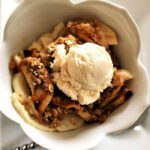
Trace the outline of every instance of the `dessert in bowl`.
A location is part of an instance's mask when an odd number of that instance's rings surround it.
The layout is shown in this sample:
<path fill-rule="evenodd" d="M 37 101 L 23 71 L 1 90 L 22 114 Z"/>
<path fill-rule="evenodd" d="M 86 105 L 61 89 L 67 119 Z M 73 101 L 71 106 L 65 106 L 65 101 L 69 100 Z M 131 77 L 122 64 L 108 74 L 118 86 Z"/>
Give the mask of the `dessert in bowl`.
<path fill-rule="evenodd" d="M 47 131 L 48 127 L 52 130 L 61 131 L 66 131 L 76 129 L 88 123 L 98 122 L 100 123 L 104 122 L 111 113 L 128 99 L 133 94 L 132 90 L 128 89 L 125 82 L 133 78 L 132 74 L 128 70 L 120 69 L 119 63 L 112 50 L 109 45 L 117 45 L 118 43 L 117 38 L 114 31 L 106 25 L 96 21 L 89 21 L 78 19 L 73 21 L 68 21 L 66 25 L 59 23 L 51 33 L 45 33 L 37 40 L 32 43 L 28 48 L 21 50 L 16 54 L 13 55 L 9 65 L 9 67 L 12 73 L 12 83 L 14 91 L 12 95 L 12 104 L 25 121 L 34 126 L 41 129 L 39 125 L 43 125 L 43 129 Z M 26 114 L 29 114 L 28 118 Z"/>
<path fill-rule="evenodd" d="M 99 1 L 87 1 L 79 3 L 75 3 L 68 1 L 56 2 L 58 1 L 38 1 L 34 1 L 29 4 L 28 1 L 24 2 L 20 5 L 9 19 L 4 32 L 4 40 L 3 57 L 1 61 L 8 66 L 10 60 L 12 56 L 20 51 L 19 55 L 13 56 L 14 66 L 20 66 L 18 67 L 12 67 L 12 71 L 20 70 L 23 74 L 17 73 L 17 76 L 25 76 L 31 90 L 28 94 L 30 102 L 36 102 L 36 103 L 30 103 L 38 106 L 33 113 L 37 114 L 37 112 L 43 113 L 46 109 L 48 113 L 50 111 L 45 107 L 49 104 L 60 106 L 58 109 L 70 106 L 75 107 L 70 111 L 77 112 L 78 118 L 74 121 L 79 123 L 78 126 L 81 126 L 83 119 L 87 122 L 91 122 L 99 120 L 101 122 L 106 121 L 102 124 L 97 123 L 84 126 L 79 129 L 60 133 L 56 132 L 43 132 L 25 123 L 21 117 L 17 113 L 11 104 L 10 93 L 12 93 L 9 70 L 4 69 L 5 78 L 7 78 L 7 82 L 1 81 L 1 85 L 6 86 L 8 90 L 3 92 L 2 95 L 5 100 L 1 105 L 2 112 L 15 121 L 19 123 L 27 135 L 36 142 L 47 148 L 58 149 L 76 149 L 76 147 L 82 143 L 81 149 L 89 148 L 97 144 L 103 136 L 108 133 L 117 132 L 125 129 L 131 126 L 148 106 L 149 105 L 148 96 L 148 88 L 147 75 L 138 59 L 139 46 L 140 44 L 138 32 L 134 22 L 125 9 L 107 2 Z M 83 115 L 84 111 L 87 110 L 87 106 L 89 106 L 88 110 L 93 110 L 91 104 L 98 102 L 98 99 L 103 97 L 103 91 L 111 87 L 114 74 L 119 71 L 114 68 L 115 63 L 109 53 L 110 47 L 107 45 L 115 45 L 112 50 L 122 68 L 130 71 L 132 73 L 126 72 L 129 79 L 134 77 L 130 82 L 129 80 L 127 87 L 133 91 L 134 91 L 134 95 L 124 104 L 111 114 L 109 118 L 105 121 L 105 119 L 112 111 L 114 107 L 113 102 L 107 103 L 104 101 L 102 109 L 105 105 L 109 104 L 109 111 L 105 111 L 105 116 L 101 117 L 96 116 L 102 116 L 98 110 L 94 110 L 96 115 L 88 118 Z M 50 92 L 45 94 L 48 100 L 37 104 L 37 96 L 38 96 L 40 92 L 31 87 L 36 83 L 30 82 L 26 68 L 35 71 L 35 77 L 38 71 L 41 73 L 43 68 L 46 68 L 45 58 L 43 59 L 36 56 L 42 51 L 39 43 L 48 37 L 51 37 L 56 32 L 45 35 L 38 40 L 39 35 L 45 32 L 51 31 L 58 22 L 64 22 L 66 27 L 69 28 L 69 35 L 63 32 L 56 36 L 54 40 L 46 41 L 46 45 L 51 52 L 53 53 L 48 62 L 49 71 L 44 71 L 44 78 L 47 79 L 45 83 L 49 83 L 48 86 Z M 96 21 L 89 21 L 92 20 L 96 20 L 105 26 L 109 27 L 112 32 L 116 34 L 117 38 L 111 43 L 98 43 L 95 34 L 88 36 L 89 32 L 78 32 L 81 24 L 85 26 L 89 24 L 95 27 Z M 55 125 L 51 117 L 47 122 L 52 125 L 50 126 L 62 131 L 59 127 L 59 120 Z M 125 87 L 121 86 L 124 92 L 130 92 L 126 95 L 131 95 L 132 92 Z M 39 70 L 30 67 L 33 62 L 40 64 L 36 66 Z M 15 94 L 13 104 L 16 106 L 14 101 L 18 98 Z M 83 18 L 79 21 L 75 21 L 78 17 Z M 20 81 L 13 78 L 13 83 Z M 16 84 L 14 84 L 14 90 L 17 92 Z M 48 74 L 52 72 L 50 80 L 49 79 Z M 90 97 L 88 94 L 92 91 L 93 95 Z M 60 95 L 55 94 L 58 89 Z M 45 88 L 47 88 L 47 84 L 43 84 Z M 20 100 L 22 106 L 24 106 L 22 100 Z M 23 112 L 23 107 L 19 113 Z M 51 81 L 56 87 L 52 86 Z M 19 61 L 21 56 L 23 60 Z M 101 78 L 97 78 L 97 76 L 102 76 Z M 9 108 L 9 111 L 3 108 Z M 68 118 L 73 118 L 73 116 L 69 116 Z M 73 21 L 66 23 L 70 20 L 74 20 Z M 56 9 L 52 9 L 54 5 Z M 101 25 L 99 29 L 103 29 Z M 19 50 L 25 49 L 23 52 Z M 100 68 L 98 72 L 96 68 Z M 63 88 L 65 84 L 67 88 Z M 32 45 L 30 44 L 36 40 Z M 81 31 L 84 31 L 84 27 Z M 4 56 L 7 56 L 4 60 Z M 91 65 L 95 67 L 90 67 Z M 57 107 L 55 106 L 52 109 Z"/>

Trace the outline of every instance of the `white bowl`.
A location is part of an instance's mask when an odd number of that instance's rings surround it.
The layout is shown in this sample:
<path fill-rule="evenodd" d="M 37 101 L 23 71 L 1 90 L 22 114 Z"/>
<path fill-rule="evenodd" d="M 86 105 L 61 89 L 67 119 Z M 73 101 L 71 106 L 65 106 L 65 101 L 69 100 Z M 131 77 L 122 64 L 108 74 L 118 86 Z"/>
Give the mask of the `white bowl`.
<path fill-rule="evenodd" d="M 104 135 L 115 132 L 118 132 L 126 129 L 133 125 L 149 105 L 149 82 L 147 73 L 144 67 L 138 58 L 140 47 L 140 39 L 136 24 L 126 9 L 110 2 L 94 0 L 88 0 L 81 2 L 77 2 L 74 0 L 25 0 L 19 6 L 12 14 L 8 20 L 5 28 L 3 41 L 0 53 L 0 94 L 1 98 L 0 105 L 0 110 L 10 119 L 20 124 L 25 133 L 34 141 L 47 149 L 64 150 L 88 149 L 94 146 L 100 142 Z M 48 133 L 36 129 L 25 123 L 12 106 L 10 96 L 12 91 L 11 80 L 11 76 L 8 67 L 9 60 L 14 53 L 26 47 L 42 33 L 49 31 L 58 23 L 62 21 L 64 22 L 70 19 L 78 18 L 78 17 L 86 19 L 96 19 L 101 21 L 113 28 L 116 32 L 120 43 L 114 47 L 116 53 L 123 68 L 130 70 L 134 76 L 134 79 L 129 83 L 129 87 L 134 90 L 134 94 L 129 101 L 124 104 L 111 115 L 105 123 L 101 124 L 94 124 L 72 131 L 60 133 L 56 132 Z"/>

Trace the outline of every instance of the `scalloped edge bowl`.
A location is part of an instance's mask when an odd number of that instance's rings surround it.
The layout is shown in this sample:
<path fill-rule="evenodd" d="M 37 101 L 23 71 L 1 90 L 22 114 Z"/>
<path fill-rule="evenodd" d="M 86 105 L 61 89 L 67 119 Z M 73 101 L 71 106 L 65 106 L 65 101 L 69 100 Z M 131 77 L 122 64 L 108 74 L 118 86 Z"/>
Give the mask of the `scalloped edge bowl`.
<path fill-rule="evenodd" d="M 19 5 L 9 18 L 5 27 L 2 46 L 0 52 L 0 73 L 0 97 L 1 95 L 0 108 L 1 112 L 5 114 L 10 119 L 20 124 L 25 133 L 34 141 L 40 145 L 48 149 L 63 150 L 71 149 L 72 150 L 88 149 L 97 145 L 103 138 L 107 134 L 121 131 L 126 129 L 135 123 L 149 105 L 149 83 L 148 74 L 145 68 L 139 60 L 138 56 L 140 48 L 140 39 L 137 27 L 129 12 L 124 8 L 108 1 L 90 0 L 86 0 L 81 2 L 77 2 L 74 0 L 31 0 L 25 0 Z M 129 101 L 124 104 L 115 111 L 112 114 L 105 123 L 88 125 L 76 130 L 65 132 L 53 132 L 47 133 L 34 128 L 24 122 L 14 109 L 11 103 L 10 95 L 12 91 L 11 82 L 11 76 L 8 68 L 8 64 L 11 56 L 19 50 L 26 47 L 42 33 L 51 30 L 57 23 L 71 19 L 78 18 L 78 17 L 86 19 L 95 19 L 105 23 L 115 30 L 118 37 L 119 42 L 118 46 L 114 46 L 114 50 L 123 68 L 130 70 L 134 77 L 133 81 L 130 81 L 128 86 L 134 91 L 134 94 Z"/>

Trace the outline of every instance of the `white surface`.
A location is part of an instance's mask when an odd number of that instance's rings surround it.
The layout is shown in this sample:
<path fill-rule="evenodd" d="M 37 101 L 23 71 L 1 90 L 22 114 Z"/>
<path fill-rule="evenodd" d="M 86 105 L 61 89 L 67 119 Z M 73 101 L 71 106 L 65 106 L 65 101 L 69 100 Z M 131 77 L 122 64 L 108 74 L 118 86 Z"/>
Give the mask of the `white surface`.
<path fill-rule="evenodd" d="M 136 130 L 130 130 L 122 134 L 118 135 L 113 135 L 105 137 L 105 138 L 101 144 L 97 146 L 94 150 L 110 150 L 108 149 L 115 150 L 121 150 L 119 149 L 126 150 L 126 149 L 149 150 L 150 148 L 150 126 L 149 128 L 150 115 L 149 115 L 142 125 L 140 130 L 139 131 L 137 127 Z M 124 2 L 120 1 L 119 2 L 126 6 L 128 6 L 131 11 L 131 12 L 137 21 L 140 28 L 142 40 L 142 47 L 141 58 L 146 66 L 148 67 L 149 63 L 148 55 L 149 57 L 150 55 L 150 51 L 149 53 L 148 48 L 150 48 L 148 37 L 150 37 L 150 33 L 148 32 L 148 28 L 150 24 L 150 12 L 147 8 L 149 1 L 144 0 L 141 5 L 141 1 L 136 0 L 136 6 L 133 5 L 135 4 L 135 0 L 129 2 L 129 0 L 124 0 Z M 10 122 L 7 122 L 7 119 L 3 119 L 5 120 L 2 120 L 2 129 L 4 130 L 2 136 L 4 141 L 2 141 L 4 147 L 1 149 L 10 149 L 11 146 L 17 144 L 15 143 L 19 144 L 25 142 L 22 140 L 27 140 L 21 132 L 21 129 L 20 131 L 20 135 L 21 135 L 19 139 L 22 139 L 20 142 L 16 139 L 20 136 L 15 135 L 16 138 L 13 138 L 14 137 L 14 133 L 13 132 L 19 131 L 19 127 L 17 125 L 15 130 L 15 125 L 11 125 Z M 144 1 L 145 1 L 145 7 L 141 7 L 144 3 Z M 8 139 L 8 134 L 13 136 L 9 138 Z M 8 145 L 5 144 L 8 142 Z M 14 0 L 10 0 L 8 1 L 12 1 Z M 10 126 L 6 125 L 10 124 Z M 132 7 L 130 6 L 134 6 L 134 7 Z M 138 12 L 142 11 L 141 12 L 141 13 Z M 136 8 L 137 5 L 137 10 Z"/>

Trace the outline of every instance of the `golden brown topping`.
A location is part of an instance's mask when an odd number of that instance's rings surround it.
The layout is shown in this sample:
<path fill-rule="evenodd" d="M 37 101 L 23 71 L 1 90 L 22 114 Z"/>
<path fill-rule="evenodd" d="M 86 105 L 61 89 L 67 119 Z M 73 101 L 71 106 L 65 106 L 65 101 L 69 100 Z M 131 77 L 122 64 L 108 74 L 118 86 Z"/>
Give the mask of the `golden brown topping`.
<path fill-rule="evenodd" d="M 64 37 L 58 37 L 55 42 L 52 43 L 48 45 L 49 53 L 54 52 L 56 49 L 57 45 L 62 44 L 66 45 L 65 46 L 66 51 L 68 51 L 71 46 L 75 46 L 78 42 L 78 41 L 75 37 L 71 35 L 68 35 Z"/>
<path fill-rule="evenodd" d="M 63 110 L 63 108 L 54 106 L 50 107 L 47 107 L 45 111 L 42 115 L 43 121 L 44 121 L 50 125 L 50 127 L 54 127 L 52 128 L 59 126 L 60 125 L 62 121 L 62 117 L 64 113 Z"/>
<path fill-rule="evenodd" d="M 90 21 L 80 20 L 76 20 L 74 21 L 69 21 L 67 25 L 68 28 L 70 28 L 70 31 L 74 34 L 83 33 L 88 37 L 93 37 L 95 35 L 96 29 L 94 26 L 95 25 L 94 22 Z"/>
<path fill-rule="evenodd" d="M 67 25 L 69 32 L 74 35 L 79 37 L 87 42 L 97 43 L 98 44 L 105 47 L 107 50 L 108 46 L 109 45 L 114 45 L 118 44 L 117 38 L 116 37 L 115 32 L 106 25 L 96 21 L 90 21 L 80 20 L 77 20 L 73 21 L 69 21 Z"/>
<path fill-rule="evenodd" d="M 38 110 L 42 113 L 45 109 L 47 105 L 48 105 L 52 98 L 54 90 L 53 84 L 51 80 L 48 72 L 44 66 L 43 63 L 41 63 L 39 59 L 32 57 L 28 57 L 22 60 L 20 65 L 20 69 L 24 75 L 30 87 L 32 94 L 32 100 L 37 103 L 38 100 L 39 106 Z"/>

